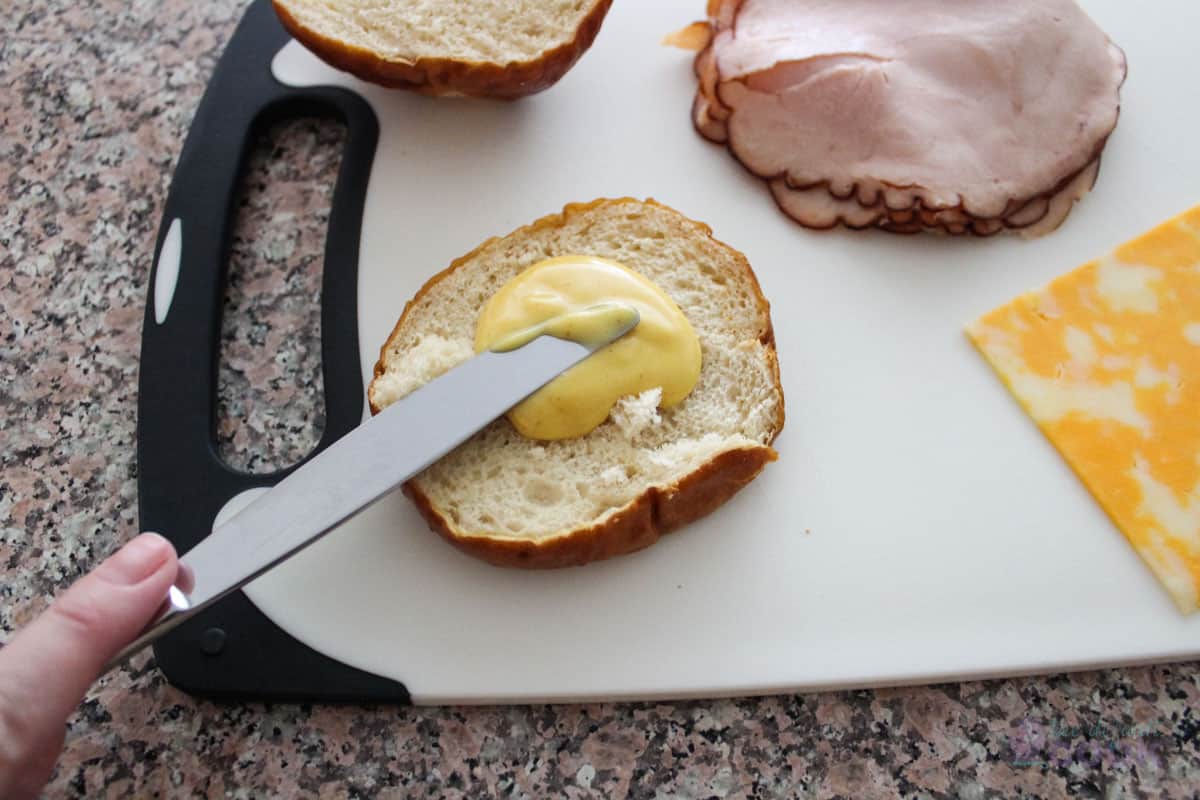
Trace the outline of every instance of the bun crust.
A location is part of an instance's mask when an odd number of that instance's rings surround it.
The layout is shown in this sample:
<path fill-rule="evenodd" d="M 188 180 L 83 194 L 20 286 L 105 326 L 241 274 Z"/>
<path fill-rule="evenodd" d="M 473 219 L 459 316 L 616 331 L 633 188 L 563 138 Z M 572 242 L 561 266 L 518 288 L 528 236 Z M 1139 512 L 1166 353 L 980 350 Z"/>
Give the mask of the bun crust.
<path fill-rule="evenodd" d="M 433 506 L 429 499 L 412 480 L 402 487 L 431 529 L 464 552 L 497 566 L 542 569 L 576 566 L 638 551 L 655 543 L 661 536 L 711 513 L 757 476 L 767 464 L 778 458 L 772 447 L 754 447 L 724 452 L 667 488 L 651 487 L 604 521 L 552 539 L 538 541 L 506 539 L 467 535 L 457 530 L 451 522 Z"/>
<path fill-rule="evenodd" d="M 412 312 L 428 302 L 429 295 L 461 269 L 479 268 L 477 257 L 508 241 L 531 238 L 548 229 L 561 228 L 577 218 L 629 214 L 632 206 L 667 211 L 692 236 L 703 237 L 707 247 L 718 248 L 730 271 L 752 289 L 754 312 L 766 321 L 758 340 L 777 402 L 760 441 L 723 450 L 664 484 L 652 485 L 595 522 L 546 537 L 528 538 L 483 535 L 466 530 L 430 498 L 419 476 L 405 483 L 403 489 L 432 529 L 464 552 L 498 566 L 540 569 L 576 566 L 644 549 L 658 540 L 660 536 L 709 514 L 733 496 L 779 456 L 771 445 L 784 425 L 784 407 L 778 360 L 769 315 L 769 306 L 744 255 L 712 237 L 712 229 L 654 201 L 622 198 L 567 205 L 561 213 L 547 216 L 503 237 L 492 237 L 430 279 L 406 305 L 397 324 L 383 346 L 373 372 L 376 379 L 388 372 L 388 360 L 402 336 L 410 332 Z M 372 414 L 382 411 L 376 401 L 374 380 L 368 396 Z"/>
<path fill-rule="evenodd" d="M 562 78 L 592 44 L 613 0 L 596 0 L 575 31 L 573 39 L 549 50 L 530 60 L 505 63 L 422 57 L 409 61 L 387 59 L 367 48 L 328 36 L 301 23 L 289 9 L 286 0 L 273 0 L 273 6 L 283 26 L 291 35 L 328 64 L 368 82 L 390 88 L 404 89 L 428 95 L 445 96 L 459 95 L 513 100 L 545 90 Z"/>

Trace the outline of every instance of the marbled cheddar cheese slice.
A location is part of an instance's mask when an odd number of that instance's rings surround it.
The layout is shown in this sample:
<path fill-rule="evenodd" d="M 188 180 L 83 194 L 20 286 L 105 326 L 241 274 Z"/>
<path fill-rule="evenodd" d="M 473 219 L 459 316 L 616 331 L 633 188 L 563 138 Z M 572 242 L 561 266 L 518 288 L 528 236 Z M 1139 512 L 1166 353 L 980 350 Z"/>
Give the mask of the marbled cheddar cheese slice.
<path fill-rule="evenodd" d="M 1170 593 L 1182 612 L 1196 611 L 1200 594 L 1200 205 L 1117 249 L 1113 254 L 1087 264 L 991 312 L 967 328 L 971 339 Z"/>

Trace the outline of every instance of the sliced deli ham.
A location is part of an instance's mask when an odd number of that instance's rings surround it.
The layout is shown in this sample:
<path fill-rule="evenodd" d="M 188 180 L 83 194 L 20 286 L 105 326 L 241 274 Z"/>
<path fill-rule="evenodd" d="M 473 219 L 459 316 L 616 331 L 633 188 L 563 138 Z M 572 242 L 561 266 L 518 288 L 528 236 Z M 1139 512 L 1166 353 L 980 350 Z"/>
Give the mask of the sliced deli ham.
<path fill-rule="evenodd" d="M 926 230 L 956 235 L 969 233 L 981 236 L 988 236 L 1007 230 L 1017 231 L 1028 237 L 1039 236 L 1057 229 L 1077 201 L 1093 187 L 1099 170 L 1098 157 L 1051 194 L 1035 197 L 1007 216 L 989 219 L 971 216 L 960 208 L 934 209 L 916 206 L 892 211 L 881 203 L 865 204 L 855 195 L 839 199 L 823 184 L 801 189 L 792 188 L 785 177 L 771 178 L 769 183 L 773 196 L 782 211 L 808 228 L 829 229 L 840 225 L 854 229 L 877 227 L 896 233 L 915 233 Z"/>
<path fill-rule="evenodd" d="M 1056 228 L 1095 181 L 1101 152 L 1117 121 L 1126 65 L 1123 53 L 1072 0 L 907 0 L 713 0 L 709 5 L 709 39 L 694 62 L 699 85 L 693 109 L 695 126 L 704 137 L 723 143 L 752 172 L 766 179 L 781 210 L 809 227 L 877 227 L 898 232 L 926 230 L 987 235 L 1010 229 L 1036 236 Z"/>

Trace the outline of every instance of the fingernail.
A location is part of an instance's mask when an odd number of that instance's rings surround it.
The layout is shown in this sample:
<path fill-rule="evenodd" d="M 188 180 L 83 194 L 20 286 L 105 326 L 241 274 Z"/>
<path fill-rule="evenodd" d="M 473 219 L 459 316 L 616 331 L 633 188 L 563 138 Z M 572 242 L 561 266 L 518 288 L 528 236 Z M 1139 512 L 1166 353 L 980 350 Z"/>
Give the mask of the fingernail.
<path fill-rule="evenodd" d="M 139 583 L 157 571 L 170 556 L 170 544 L 158 534 L 144 533 L 129 542 L 103 563 L 98 571 L 108 580 L 129 585 Z"/>

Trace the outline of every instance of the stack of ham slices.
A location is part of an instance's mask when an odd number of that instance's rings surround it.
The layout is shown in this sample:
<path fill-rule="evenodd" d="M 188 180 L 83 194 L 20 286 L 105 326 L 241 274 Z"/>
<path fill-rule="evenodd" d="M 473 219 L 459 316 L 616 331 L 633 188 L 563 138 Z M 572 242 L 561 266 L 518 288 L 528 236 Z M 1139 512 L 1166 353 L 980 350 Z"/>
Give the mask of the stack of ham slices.
<path fill-rule="evenodd" d="M 1031 237 L 1055 230 L 1096 180 L 1102 150 L 1118 119 L 1120 88 L 1127 72 L 1123 53 L 1073 0 L 907 0 L 709 0 L 708 20 L 682 32 L 673 41 L 700 49 L 695 64 L 699 85 L 693 108 L 694 124 L 704 137 L 723 144 L 750 171 L 767 180 L 781 210 L 811 228 L 879 228 L 904 234 L 924 230 L 985 235 L 1016 229 Z"/>

